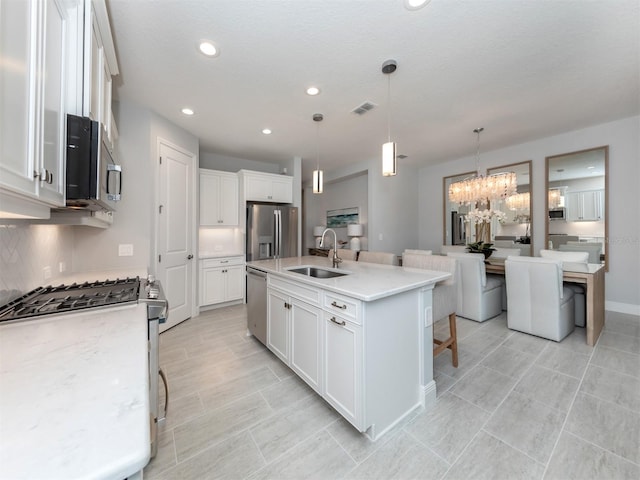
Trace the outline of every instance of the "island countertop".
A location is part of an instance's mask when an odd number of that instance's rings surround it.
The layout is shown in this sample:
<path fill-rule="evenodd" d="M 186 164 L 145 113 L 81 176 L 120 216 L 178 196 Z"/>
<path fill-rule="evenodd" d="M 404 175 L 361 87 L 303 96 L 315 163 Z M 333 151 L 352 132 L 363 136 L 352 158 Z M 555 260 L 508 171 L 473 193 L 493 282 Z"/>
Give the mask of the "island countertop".
<path fill-rule="evenodd" d="M 332 258 L 313 256 L 303 256 L 266 260 L 262 260 L 247 262 L 247 266 L 251 266 L 281 277 L 296 281 L 355 298 L 364 301 L 372 301 L 439 282 L 450 277 L 449 273 L 412 268 L 353 261 L 343 261 L 339 266 L 338 271 L 348 272 L 347 275 L 325 279 L 311 277 L 289 271 L 289 269 L 304 266 L 313 266 L 332 269 Z"/>
<path fill-rule="evenodd" d="M 0 325 L 0 477 L 15 479 L 123 479 L 141 470 L 149 460 L 150 450 L 149 431 L 149 393 L 146 304 L 136 304 L 104 309 L 89 309 L 75 313 L 47 316 Z"/>

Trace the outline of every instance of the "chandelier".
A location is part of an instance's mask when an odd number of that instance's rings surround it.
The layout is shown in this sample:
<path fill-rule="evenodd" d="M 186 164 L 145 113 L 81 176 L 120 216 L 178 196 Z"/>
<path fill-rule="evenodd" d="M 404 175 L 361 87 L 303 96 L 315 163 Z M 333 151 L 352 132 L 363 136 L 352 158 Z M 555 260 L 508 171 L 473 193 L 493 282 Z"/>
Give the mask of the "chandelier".
<path fill-rule="evenodd" d="M 515 172 L 505 172 L 486 176 L 482 176 L 479 171 L 480 133 L 485 129 L 481 127 L 473 130 L 477 135 L 476 168 L 476 176 L 457 182 L 451 184 L 449 188 L 449 200 L 456 203 L 468 205 L 475 204 L 485 205 L 491 201 L 507 198 L 517 193 L 517 178 Z"/>
<path fill-rule="evenodd" d="M 530 204 L 530 195 L 529 191 L 524 193 L 520 193 L 513 195 L 509 197 L 505 200 L 507 207 L 511 210 L 529 210 Z"/>
<path fill-rule="evenodd" d="M 550 189 L 548 192 L 548 200 L 549 208 L 553 209 L 555 208 L 559 208 L 562 204 L 562 197 L 563 195 L 561 190 L 559 189 Z"/>

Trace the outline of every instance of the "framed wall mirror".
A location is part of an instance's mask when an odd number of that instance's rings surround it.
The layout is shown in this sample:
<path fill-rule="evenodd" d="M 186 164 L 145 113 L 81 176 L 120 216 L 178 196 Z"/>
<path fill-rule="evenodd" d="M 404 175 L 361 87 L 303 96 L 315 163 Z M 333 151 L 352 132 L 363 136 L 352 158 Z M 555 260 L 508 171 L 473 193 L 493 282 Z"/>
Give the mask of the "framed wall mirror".
<path fill-rule="evenodd" d="M 508 171 L 516 173 L 517 179 L 517 194 L 492 204 L 490 208 L 500 210 L 505 213 L 505 220 L 501 222 L 493 222 L 491 234 L 492 240 L 496 248 L 519 248 L 521 255 L 534 256 L 532 241 L 532 210 L 533 204 L 532 191 L 532 160 L 527 161 L 494 167 L 487 169 L 487 175 Z"/>
<path fill-rule="evenodd" d="M 572 251 L 587 251 L 589 255 L 588 263 L 604 263 L 608 272 L 608 249 L 607 240 L 609 235 L 608 228 L 608 145 L 590 149 L 546 157 L 546 186 L 545 209 L 547 216 L 545 235 L 545 247 L 550 249 Z"/>
<path fill-rule="evenodd" d="M 443 245 L 466 245 L 468 242 L 464 221 L 464 217 L 473 207 L 469 206 L 459 205 L 449 200 L 449 188 L 451 184 L 475 175 L 476 171 L 472 171 L 450 176 L 443 177 Z"/>

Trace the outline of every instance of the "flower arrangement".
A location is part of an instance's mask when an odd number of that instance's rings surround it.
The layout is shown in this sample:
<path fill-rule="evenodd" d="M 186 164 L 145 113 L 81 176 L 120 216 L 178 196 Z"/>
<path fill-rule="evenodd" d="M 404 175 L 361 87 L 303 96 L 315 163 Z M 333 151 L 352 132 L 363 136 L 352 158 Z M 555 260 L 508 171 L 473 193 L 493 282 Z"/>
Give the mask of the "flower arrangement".
<path fill-rule="evenodd" d="M 500 210 L 490 209 L 481 210 L 476 208 L 467 213 L 465 221 L 476 225 L 476 238 L 477 242 L 468 245 L 469 250 L 475 253 L 479 252 L 489 256 L 493 250 L 490 242 L 490 225 L 493 218 L 496 218 L 502 225 L 506 220 L 506 214 Z"/>

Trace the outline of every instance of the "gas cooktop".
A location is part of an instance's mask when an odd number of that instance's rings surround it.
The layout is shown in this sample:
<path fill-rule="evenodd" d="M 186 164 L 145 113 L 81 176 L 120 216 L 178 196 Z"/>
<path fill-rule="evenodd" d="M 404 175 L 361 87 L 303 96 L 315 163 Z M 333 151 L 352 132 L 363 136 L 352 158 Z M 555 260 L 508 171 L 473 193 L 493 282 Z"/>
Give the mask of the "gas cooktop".
<path fill-rule="evenodd" d="M 5 305 L 0 308 L 0 322 L 16 320 L 36 316 L 49 314 L 70 312 L 82 309 L 109 306 L 130 302 L 136 302 L 139 296 L 140 284 L 140 277 L 128 278 L 67 285 L 40 287 Z"/>

